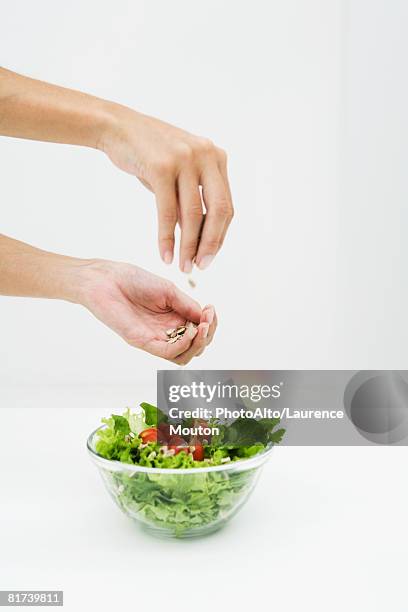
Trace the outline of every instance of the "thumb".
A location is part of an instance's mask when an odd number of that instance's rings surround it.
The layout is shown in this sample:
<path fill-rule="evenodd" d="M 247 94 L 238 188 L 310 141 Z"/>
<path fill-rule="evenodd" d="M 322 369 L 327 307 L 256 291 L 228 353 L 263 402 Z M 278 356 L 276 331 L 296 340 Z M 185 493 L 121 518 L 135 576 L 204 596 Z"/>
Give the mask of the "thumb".
<path fill-rule="evenodd" d="M 180 290 L 175 286 L 170 293 L 169 300 L 171 308 L 187 320 L 191 321 L 198 324 L 200 321 L 202 310 L 201 306 L 194 300 L 189 296 Z"/>

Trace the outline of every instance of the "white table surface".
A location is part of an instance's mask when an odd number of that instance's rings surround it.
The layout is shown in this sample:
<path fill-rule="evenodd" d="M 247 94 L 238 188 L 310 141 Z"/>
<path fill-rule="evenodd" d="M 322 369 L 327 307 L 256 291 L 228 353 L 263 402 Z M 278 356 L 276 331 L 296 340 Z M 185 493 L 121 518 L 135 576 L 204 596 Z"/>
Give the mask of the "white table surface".
<path fill-rule="evenodd" d="M 406 612 L 406 559 L 408 539 L 407 448 L 372 447 L 352 448 L 277 448 L 248 504 L 224 530 L 203 539 L 186 541 L 158 540 L 143 533 L 115 508 L 85 450 L 86 435 L 98 425 L 100 416 L 119 411 L 126 403 L 154 399 L 156 391 L 151 388 L 30 387 L 1 389 L 0 397 L 0 589 L 63 589 L 66 610 L 90 610 L 149 609 L 176 610 L 245 609 L 335 611 Z"/>

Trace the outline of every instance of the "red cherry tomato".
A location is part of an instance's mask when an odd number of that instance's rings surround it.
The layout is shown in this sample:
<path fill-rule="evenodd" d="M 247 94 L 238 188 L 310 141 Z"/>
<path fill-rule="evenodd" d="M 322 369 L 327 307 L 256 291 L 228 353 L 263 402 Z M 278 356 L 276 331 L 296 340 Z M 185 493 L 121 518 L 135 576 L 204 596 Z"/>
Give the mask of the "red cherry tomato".
<path fill-rule="evenodd" d="M 145 444 L 149 442 L 157 442 L 157 428 L 153 427 L 143 430 L 139 435 L 139 437 L 143 440 L 141 441 Z"/>
<path fill-rule="evenodd" d="M 182 437 L 177 435 L 172 435 L 174 436 L 171 436 L 168 442 L 168 446 L 170 450 L 174 450 L 176 455 L 180 452 L 185 451 L 185 452 L 189 452 L 189 448 L 187 442 Z"/>
<path fill-rule="evenodd" d="M 197 461 L 203 461 L 204 459 L 204 448 L 198 440 L 194 444 L 193 459 Z"/>
<path fill-rule="evenodd" d="M 190 451 L 193 455 L 194 460 L 201 461 L 204 459 L 204 448 L 200 438 L 200 436 L 193 436 L 190 440 Z"/>
<path fill-rule="evenodd" d="M 160 430 L 155 427 L 151 427 L 142 431 L 139 436 L 144 444 L 151 442 L 155 442 L 161 444 L 167 444 L 167 439 Z"/>

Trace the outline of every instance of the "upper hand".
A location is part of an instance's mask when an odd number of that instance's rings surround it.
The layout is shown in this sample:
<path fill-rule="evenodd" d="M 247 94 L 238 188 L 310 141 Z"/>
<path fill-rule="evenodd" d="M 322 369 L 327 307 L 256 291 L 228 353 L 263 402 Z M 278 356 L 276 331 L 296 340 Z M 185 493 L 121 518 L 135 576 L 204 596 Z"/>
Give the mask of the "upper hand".
<path fill-rule="evenodd" d="M 227 160 L 225 152 L 208 140 L 194 136 L 176 127 L 121 106 L 114 105 L 109 126 L 98 145 L 119 168 L 138 177 L 143 184 L 155 194 L 158 214 L 158 235 L 160 255 L 165 263 L 171 263 L 174 255 L 174 233 L 177 222 L 181 228 L 181 237 L 179 265 L 182 271 L 190 273 L 194 262 L 201 269 L 206 268 L 220 249 L 233 216 L 233 207 L 227 172 Z"/>

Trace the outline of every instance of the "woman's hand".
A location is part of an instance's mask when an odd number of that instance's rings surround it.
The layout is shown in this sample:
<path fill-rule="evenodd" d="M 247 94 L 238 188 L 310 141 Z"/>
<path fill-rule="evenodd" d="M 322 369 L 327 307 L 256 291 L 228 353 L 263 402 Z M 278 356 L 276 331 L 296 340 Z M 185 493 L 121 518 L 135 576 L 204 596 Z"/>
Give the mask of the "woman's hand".
<path fill-rule="evenodd" d="M 60 299 L 83 305 L 99 319 L 131 345 L 180 365 L 186 365 L 193 357 L 202 353 L 213 337 L 217 324 L 214 308 L 207 305 L 203 310 L 199 304 L 182 292 L 170 282 L 147 272 L 133 265 L 102 260 L 83 260 L 47 252 L 0 234 L 0 295 Z M 169 343 L 166 331 L 184 324 L 189 321 L 197 325 L 188 328 L 183 337 L 173 343 Z"/>
<path fill-rule="evenodd" d="M 180 365 L 185 365 L 194 357 L 201 354 L 213 338 L 218 323 L 213 306 L 207 306 L 203 309 L 193 300 L 168 281 L 135 266 L 128 264 L 97 260 L 82 269 L 81 303 L 85 306 L 101 321 L 117 333 L 129 344 Z M 187 323 L 191 322 L 198 326 L 188 327 L 184 335 L 177 342 L 169 343 L 166 331 Z"/>
<path fill-rule="evenodd" d="M 180 267 L 182 271 L 190 273 L 194 262 L 202 269 L 208 266 L 221 247 L 233 215 L 233 208 L 227 173 L 226 153 L 208 140 L 193 135 L 173 126 L 120 105 L 82 93 L 25 77 L 0 67 L 0 134 L 11 136 L 94 147 L 103 150 L 117 167 L 135 176 L 156 195 L 160 254 L 166 263 L 171 263 L 174 252 L 174 231 L 177 222 L 181 226 Z"/>
<path fill-rule="evenodd" d="M 155 194 L 158 214 L 158 237 L 160 254 L 165 263 L 169 264 L 173 261 L 175 225 L 179 223 L 181 230 L 181 238 L 179 264 L 183 272 L 190 273 L 194 262 L 201 269 L 208 267 L 221 247 L 233 215 L 233 207 L 227 172 L 227 154 L 208 140 L 194 136 L 183 130 L 163 122 L 118 105 L 112 105 L 107 128 L 98 143 L 98 147 L 105 152 L 114 164 L 124 171 L 136 176 L 143 184 Z"/>

